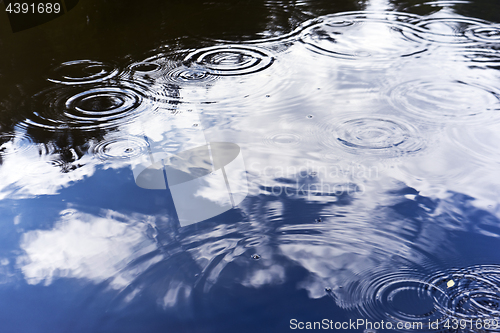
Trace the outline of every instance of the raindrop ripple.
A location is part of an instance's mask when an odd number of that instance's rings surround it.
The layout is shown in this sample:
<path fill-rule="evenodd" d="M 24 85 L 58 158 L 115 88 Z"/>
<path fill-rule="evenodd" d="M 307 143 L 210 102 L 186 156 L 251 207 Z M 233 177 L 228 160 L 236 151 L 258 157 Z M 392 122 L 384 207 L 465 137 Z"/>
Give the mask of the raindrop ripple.
<path fill-rule="evenodd" d="M 33 126 L 52 131 L 71 128 L 77 128 L 81 130 L 91 130 L 99 128 L 110 128 L 123 124 L 132 119 L 147 108 L 147 103 L 144 98 L 148 91 L 143 91 L 139 85 L 134 85 L 130 87 L 123 85 L 115 86 L 99 86 L 69 87 L 45 90 L 33 96 L 28 103 L 26 119 L 21 125 L 29 127 Z"/>
<path fill-rule="evenodd" d="M 500 29 L 498 26 L 482 20 L 470 18 L 427 18 L 416 24 L 416 28 L 423 33 L 413 34 L 415 37 L 424 39 L 425 41 L 452 46 L 462 46 L 489 43 L 500 43 Z"/>
<path fill-rule="evenodd" d="M 148 142 L 143 138 L 132 136 L 127 136 L 123 137 L 116 137 L 108 138 L 98 143 L 94 146 L 92 150 L 93 154 L 101 160 L 105 161 L 110 160 L 121 160 L 133 158 L 142 155 L 146 151 L 148 146 Z"/>
<path fill-rule="evenodd" d="M 33 148 L 36 146 L 30 136 L 25 133 L 13 132 L 11 133 L 4 133 L 0 134 L 0 157 L 2 157 L 13 154 L 17 154 Z"/>
<path fill-rule="evenodd" d="M 405 82 L 397 85 L 389 91 L 387 95 L 390 99 L 390 103 L 397 109 L 422 121 L 438 122 L 454 120 L 458 121 L 463 120 L 470 121 L 479 116 L 483 115 L 491 114 L 491 112 L 500 110 L 500 94 L 494 87 L 487 87 L 478 83 L 466 82 L 459 80 L 447 80 L 436 78 L 431 78 L 427 79 L 419 79 Z"/>
<path fill-rule="evenodd" d="M 335 135 L 322 135 L 319 137 L 326 145 L 339 147 L 350 153 L 364 155 L 371 155 L 389 157 L 405 155 L 417 152 L 421 150 L 425 147 L 425 143 L 423 139 L 419 134 L 417 129 L 408 124 L 396 119 L 368 117 L 362 117 L 341 122 L 337 126 L 330 123 L 323 125 L 324 129 L 319 131 L 320 133 L 329 132 Z M 326 142 L 324 137 L 328 137 Z"/>
<path fill-rule="evenodd" d="M 322 19 L 317 23 L 305 28 L 300 38 L 307 48 L 313 52 L 336 58 L 371 61 L 378 60 L 387 62 L 388 58 L 397 58 L 415 55 L 426 51 L 427 47 L 420 38 L 414 38 L 421 32 L 413 25 L 420 20 L 419 16 L 410 14 L 396 13 L 364 12 L 353 12 L 330 15 Z M 381 38 L 385 39 L 388 43 L 380 43 Z"/>
<path fill-rule="evenodd" d="M 447 316 L 440 311 L 434 302 L 434 297 L 445 297 L 443 289 L 434 288 L 433 284 L 426 281 L 425 276 L 414 270 L 408 269 L 404 269 L 397 272 L 388 273 L 386 272 L 378 272 L 371 275 L 371 277 L 358 284 L 349 285 L 342 293 L 346 294 L 345 302 L 344 306 L 353 305 L 362 316 L 371 320 L 391 322 L 395 330 L 397 323 L 403 322 L 418 323 L 424 329 L 429 329 L 429 322 L 435 322 L 437 320 L 441 327 Z M 398 331 L 415 331 L 410 328 L 405 329 L 398 326 Z"/>
<path fill-rule="evenodd" d="M 278 133 L 266 138 L 265 142 L 268 144 L 274 145 L 282 147 L 283 146 L 290 146 L 299 144 L 302 138 L 298 135 L 293 133 Z"/>
<path fill-rule="evenodd" d="M 435 274 L 429 279 L 428 283 L 435 287 L 432 290 L 434 302 L 437 308 L 443 313 L 452 318 L 469 320 L 486 319 L 495 319 L 500 320 L 500 266 L 496 265 L 478 265 L 461 269 L 454 269 L 447 271 L 442 271 Z M 451 280 L 455 283 L 450 287 L 446 284 Z"/>
<path fill-rule="evenodd" d="M 76 60 L 63 63 L 53 69 L 47 80 L 56 83 L 67 85 L 75 85 L 97 83 L 107 80 L 118 74 L 118 69 L 114 66 L 110 64 L 98 61 L 88 60 Z"/>
<path fill-rule="evenodd" d="M 196 50 L 187 55 L 183 62 L 189 66 L 192 64 L 205 68 L 208 73 L 215 75 L 228 76 L 249 74 L 258 72 L 267 68 L 273 63 L 274 59 L 273 55 L 268 50 L 258 47 L 247 45 L 220 45 Z"/>
<path fill-rule="evenodd" d="M 193 83 L 207 83 L 212 82 L 217 80 L 218 76 L 212 74 L 207 70 L 198 66 L 180 66 L 170 70 L 165 73 L 164 78 L 168 83 L 183 85 Z"/>

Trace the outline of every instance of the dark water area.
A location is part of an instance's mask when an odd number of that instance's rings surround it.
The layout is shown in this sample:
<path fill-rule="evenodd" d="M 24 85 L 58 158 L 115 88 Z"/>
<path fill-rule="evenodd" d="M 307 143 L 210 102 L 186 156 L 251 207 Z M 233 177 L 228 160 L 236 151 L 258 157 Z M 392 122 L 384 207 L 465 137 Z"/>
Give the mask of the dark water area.
<path fill-rule="evenodd" d="M 75 7 L 55 20 L 14 33 L 5 14 L 0 19 L 0 333 L 117 332 L 184 332 L 188 333 L 328 331 L 373 332 L 500 332 L 500 3 L 492 0 L 408 1 L 162 1 L 140 2 L 80 0 Z"/>

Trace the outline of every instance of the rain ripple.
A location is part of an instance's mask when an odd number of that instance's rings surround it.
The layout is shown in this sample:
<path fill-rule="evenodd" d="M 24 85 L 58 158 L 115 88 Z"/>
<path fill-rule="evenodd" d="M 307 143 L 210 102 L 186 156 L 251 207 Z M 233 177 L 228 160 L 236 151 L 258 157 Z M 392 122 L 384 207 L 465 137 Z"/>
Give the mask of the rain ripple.
<path fill-rule="evenodd" d="M 131 158 L 136 157 L 141 155 L 147 150 L 148 146 L 148 142 L 143 138 L 132 136 L 124 136 L 122 137 L 116 137 L 108 138 L 98 143 L 91 149 L 92 153 L 96 156 L 101 160 L 105 161 L 110 160 L 122 160 Z"/>
<path fill-rule="evenodd" d="M 468 328 L 473 330 L 478 320 L 491 320 L 497 318 L 500 313 L 500 267 L 496 265 L 478 265 L 462 269 L 452 269 L 444 271 L 439 271 L 426 275 L 410 268 L 402 269 L 397 272 L 387 273 L 388 271 L 370 272 L 370 278 L 360 279 L 358 283 L 350 284 L 345 289 L 335 291 L 342 296 L 343 306 L 356 308 L 358 312 L 366 318 L 377 320 L 383 319 L 393 323 L 394 327 L 399 322 L 406 322 L 417 323 L 419 329 L 436 331 L 435 322 L 442 331 L 447 323 L 450 327 L 456 323 L 463 330 L 469 332 Z M 417 326 L 403 328 L 399 327 L 398 331 L 414 331 Z M 498 331 L 500 322 L 497 322 L 497 327 L 492 326 L 486 331 Z"/>
<path fill-rule="evenodd" d="M 362 59 L 387 61 L 388 57 L 396 58 L 414 55 L 426 51 L 426 47 L 419 39 L 414 37 L 421 32 L 412 24 L 419 21 L 420 16 L 400 13 L 356 12 L 332 15 L 305 29 L 302 34 L 301 41 L 306 44 L 311 51 L 332 57 L 356 60 Z"/>
<path fill-rule="evenodd" d="M 273 62 L 274 58 L 270 52 L 263 48 L 246 45 L 220 45 L 197 50 L 188 54 L 184 60 L 187 65 L 192 63 L 206 68 L 210 74 L 226 76 L 250 74 L 258 72 L 270 66 Z"/>
<path fill-rule="evenodd" d="M 425 147 L 425 142 L 416 128 L 400 120 L 378 117 L 360 117 L 362 118 L 351 119 L 334 124 L 329 122 L 321 126 L 324 128 L 318 132 L 323 133 L 333 133 L 333 136 L 321 134 L 318 139 L 328 146 L 332 146 L 339 147 L 348 153 L 389 157 L 405 155 L 417 152 L 421 150 Z"/>
<path fill-rule="evenodd" d="M 470 121 L 474 117 L 487 115 L 491 111 L 496 111 L 500 110 L 500 94 L 495 88 L 472 82 L 466 82 L 459 80 L 447 80 L 436 78 L 430 78 L 426 79 L 419 79 L 405 82 L 394 87 L 387 95 L 395 108 L 417 118 L 423 121 L 437 121 L 437 122 L 454 120 L 459 121 Z"/>
<path fill-rule="evenodd" d="M 500 65 L 500 55 L 498 51 L 492 48 L 486 48 L 481 46 L 476 48 L 468 47 L 463 49 L 459 49 L 457 53 L 449 53 L 448 56 L 450 60 L 470 62 L 474 67 L 489 67 L 498 68 Z"/>
<path fill-rule="evenodd" d="M 341 291 L 345 304 L 356 304 L 355 307 L 363 317 L 375 320 L 383 320 L 392 323 L 394 329 L 398 322 L 404 322 L 417 323 L 418 328 L 429 329 L 429 323 L 437 320 L 441 328 L 446 316 L 435 306 L 433 296 L 437 295 L 441 290 L 435 289 L 431 283 L 425 281 L 425 276 L 412 269 L 403 269 L 396 273 L 381 273 L 383 272 L 372 273 L 369 279 L 359 279 L 360 283 L 349 285 Z M 398 326 L 398 331 L 413 331 L 417 326 L 405 329 Z"/>
<path fill-rule="evenodd" d="M 192 67 L 184 66 L 179 66 L 165 73 L 165 77 L 167 81 L 174 84 L 178 84 L 183 85 L 191 83 L 209 83 L 217 80 L 218 77 L 212 74 L 207 70 L 198 66 L 190 66 Z"/>
<path fill-rule="evenodd" d="M 448 130 L 448 139 L 463 152 L 467 153 L 474 161 L 486 166 L 496 167 L 500 162 L 500 154 L 498 150 L 498 143 L 500 139 L 500 133 L 498 124 L 492 124 L 492 126 L 484 125 L 478 128 L 477 128 L 466 123 L 462 126 L 458 127 L 453 127 Z"/>
<path fill-rule="evenodd" d="M 107 80 L 118 74 L 118 69 L 114 66 L 110 64 L 102 62 L 90 60 L 77 60 L 63 63 L 52 70 L 52 72 L 46 80 L 56 83 L 68 85 L 74 85 L 96 83 Z"/>
<path fill-rule="evenodd" d="M 206 84 L 214 81 L 218 79 L 218 75 L 212 75 L 205 67 L 187 63 L 182 61 L 186 57 L 187 51 L 179 51 L 170 53 L 160 53 L 144 60 L 130 65 L 127 70 L 122 76 L 127 77 L 134 81 L 139 80 L 139 81 L 160 84 L 171 84 L 178 87 L 188 84 Z"/>
<path fill-rule="evenodd" d="M 473 40 L 486 43 L 500 43 L 500 27 L 496 26 L 478 26 L 480 27 L 475 27 L 467 30 L 465 33 L 466 36 Z"/>
<path fill-rule="evenodd" d="M 500 266 L 496 265 L 479 265 L 461 269 L 454 269 L 447 271 L 442 271 L 434 274 L 427 282 L 434 287 L 431 290 L 436 308 L 443 313 L 452 318 L 463 319 L 491 319 L 498 318 L 500 314 Z"/>
<path fill-rule="evenodd" d="M 159 64 L 152 62 L 139 62 L 130 66 L 131 71 L 135 72 L 144 73 L 150 73 L 155 71 L 159 71 L 161 67 Z"/>
<path fill-rule="evenodd" d="M 301 139 L 300 135 L 292 133 L 280 133 L 269 136 L 265 140 L 266 144 L 269 144 L 279 146 L 279 147 L 290 146 L 296 145 L 300 143 Z"/>
<path fill-rule="evenodd" d="M 417 28 L 423 29 L 426 33 L 414 35 L 423 38 L 427 41 L 444 44 L 461 46 L 468 45 L 473 45 L 479 43 L 496 43 L 500 42 L 500 28 L 486 21 L 469 18 L 428 18 L 416 24 Z"/>
<path fill-rule="evenodd" d="M 25 151 L 32 149 L 36 146 L 30 136 L 24 133 L 16 132 L 11 133 L 4 133 L 0 134 L 0 162 L 2 157 L 13 154 L 18 154 Z"/>
<path fill-rule="evenodd" d="M 141 91 L 139 85 L 126 86 L 124 81 L 121 85 L 111 86 L 93 86 L 88 90 L 88 86 L 82 87 L 71 87 L 45 90 L 33 96 L 28 105 L 28 115 L 23 125 L 43 128 L 50 131 L 71 128 L 77 128 L 81 130 L 91 130 L 99 128 L 109 128 L 117 126 L 131 120 L 146 107 L 147 103 L 144 103 L 144 97 L 147 91 Z"/>

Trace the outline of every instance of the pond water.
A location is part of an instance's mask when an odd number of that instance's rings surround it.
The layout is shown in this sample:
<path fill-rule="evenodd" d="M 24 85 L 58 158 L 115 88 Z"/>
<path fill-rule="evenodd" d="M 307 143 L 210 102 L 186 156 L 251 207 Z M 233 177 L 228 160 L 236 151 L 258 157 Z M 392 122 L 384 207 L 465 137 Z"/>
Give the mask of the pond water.
<path fill-rule="evenodd" d="M 310 329 L 361 332 L 500 332 L 500 4 L 494 0 L 398 1 L 203 1 L 132 3 L 88 0 L 50 22 L 13 34 L 6 20 L 1 23 L 0 112 L 0 332 L 285 332 Z"/>

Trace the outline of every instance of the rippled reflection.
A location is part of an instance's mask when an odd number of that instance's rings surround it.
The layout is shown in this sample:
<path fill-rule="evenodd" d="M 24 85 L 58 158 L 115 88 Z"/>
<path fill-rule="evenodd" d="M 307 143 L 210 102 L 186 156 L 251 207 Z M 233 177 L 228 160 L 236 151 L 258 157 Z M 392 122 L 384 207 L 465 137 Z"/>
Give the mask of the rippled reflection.
<path fill-rule="evenodd" d="M 371 278 L 371 284 L 364 284 L 361 286 L 353 286 L 345 292 L 350 293 L 351 299 L 357 303 L 358 311 L 369 318 L 383 318 L 394 323 L 394 327 L 399 322 L 415 322 L 422 325 L 425 330 L 431 330 L 430 323 L 436 321 L 442 326 L 446 318 L 445 314 L 438 310 L 434 304 L 433 293 L 438 295 L 444 291 L 441 289 L 436 289 L 433 284 L 425 281 L 425 277 L 409 270 L 405 270 L 397 273 L 389 274 L 379 274 L 375 279 Z M 403 331 L 412 331 L 413 327 L 410 328 Z"/>
<path fill-rule="evenodd" d="M 407 37 L 420 32 L 416 28 L 419 17 L 401 13 L 393 13 L 362 12 L 336 15 L 322 19 L 320 23 L 306 29 L 303 33 L 302 41 L 309 45 L 313 51 L 334 57 L 354 60 L 358 59 L 363 61 L 378 60 L 386 61 L 393 57 L 404 57 L 418 54 L 426 50 L 426 45 Z"/>
<path fill-rule="evenodd" d="M 425 144 L 424 139 L 420 137 L 417 131 L 406 124 L 402 124 L 390 119 L 362 118 L 360 119 L 354 119 L 346 121 L 337 126 L 336 133 L 336 140 L 341 144 L 342 148 L 355 153 L 383 154 L 392 155 L 399 155 L 413 153 L 422 149 Z"/>
<path fill-rule="evenodd" d="M 113 66 L 114 65 L 91 60 L 77 60 L 75 61 L 66 62 L 55 68 L 53 70 L 51 74 L 48 78 L 49 81 L 56 83 L 68 85 L 74 85 L 96 83 L 110 79 L 118 73 L 118 69 Z"/>
<path fill-rule="evenodd" d="M 92 130 L 102 128 L 108 128 L 120 125 L 132 120 L 138 113 L 153 107 L 150 102 L 144 101 L 144 94 L 139 84 L 132 87 L 124 86 L 97 86 L 81 88 L 54 88 L 41 92 L 25 103 L 26 107 L 27 118 L 23 124 L 27 127 L 39 127 L 51 131 L 63 130 L 70 128 L 77 128 L 81 130 Z"/>
<path fill-rule="evenodd" d="M 477 42 L 489 42 L 494 43 L 499 41 L 495 37 L 498 31 L 498 27 L 493 27 L 487 22 L 482 21 L 469 18 L 465 19 L 459 18 L 431 18 L 433 19 L 424 20 L 417 25 L 427 30 L 428 34 L 425 40 L 451 45 L 458 44 L 462 45 Z"/>
<path fill-rule="evenodd" d="M 341 11 L 321 11 L 307 1 L 263 1 L 275 28 L 225 41 L 232 33 L 208 33 L 198 39 L 184 38 L 148 45 L 151 50 L 121 55 L 121 60 L 63 60 L 44 73 L 43 82 L 15 104 L 11 95 L 0 105 L 16 113 L 0 122 L 0 208 L 0 286 L 16 283 L 21 292 L 32 292 L 37 302 L 45 301 L 44 290 L 63 290 L 76 299 L 71 327 L 84 327 L 86 331 L 134 331 L 138 321 L 143 331 L 168 327 L 177 332 L 216 332 L 241 331 L 242 314 L 251 313 L 256 322 L 251 331 L 285 331 L 290 317 L 312 320 L 319 316 L 377 321 L 421 323 L 423 332 L 433 331 L 432 322 L 493 317 L 500 315 L 500 281 L 497 245 L 500 234 L 498 193 L 500 188 L 498 142 L 500 130 L 499 25 L 485 19 L 456 14 L 472 1 L 399 2 L 397 12 L 392 2 L 370 1 L 365 10 L 353 6 Z M 238 161 L 233 174 L 220 160 Z M 204 13 L 198 20 L 213 20 Z"/>
<path fill-rule="evenodd" d="M 110 279 L 110 287 L 117 289 L 125 287 L 138 275 L 145 271 L 148 267 L 162 259 L 161 254 L 150 258 L 140 258 L 156 249 L 154 242 L 146 236 L 147 224 L 126 223 L 115 219 L 123 219 L 124 216 L 113 216 L 113 212 L 109 212 L 108 217 L 98 217 L 76 211 L 61 212 L 61 219 L 52 230 L 43 230 L 31 231 L 24 234 L 20 245 L 26 255 L 17 259 L 21 269 L 29 284 L 36 284 L 42 282 L 49 284 L 56 278 L 64 277 L 69 278 L 85 278 L 97 283 Z M 131 262 L 135 263 L 130 267 Z"/>
<path fill-rule="evenodd" d="M 412 113 L 420 119 L 433 120 L 435 119 L 439 121 L 447 120 L 476 117 L 492 111 L 500 111 L 500 94 L 492 87 L 484 87 L 474 82 L 467 83 L 458 80 L 454 81 L 443 81 L 437 78 L 430 78 L 421 81 L 405 82 L 395 87 L 391 92 L 391 102 L 400 109 Z"/>
<path fill-rule="evenodd" d="M 468 267 L 461 270 L 457 270 L 448 272 L 440 272 L 433 277 L 432 284 L 436 286 L 435 290 L 441 290 L 441 294 L 435 293 L 435 298 L 438 308 L 442 311 L 453 317 L 463 319 L 473 319 L 478 318 L 491 319 L 498 315 L 499 311 L 499 266 L 485 265 L 484 266 Z M 453 280 L 455 284 L 451 287 L 443 287 L 445 281 Z"/>
<path fill-rule="evenodd" d="M 139 156 L 144 154 L 148 146 L 148 142 L 143 138 L 131 136 L 127 137 L 117 136 L 119 137 L 114 137 L 106 138 L 106 140 L 101 141 L 95 145 L 92 150 L 93 154 L 102 160 L 127 159 L 132 159 Z"/>
<path fill-rule="evenodd" d="M 35 148 L 32 141 L 31 137 L 25 133 L 19 132 L 21 133 L 4 133 L 0 135 L 0 141 L 2 144 L 0 147 L 0 157 L 12 154 L 19 154 L 26 150 Z"/>
<path fill-rule="evenodd" d="M 254 47 L 238 45 L 227 45 L 229 46 L 214 47 L 198 50 L 192 53 L 188 54 L 184 61 L 188 63 L 192 62 L 206 68 L 211 74 L 222 75 L 240 75 L 254 73 L 264 69 L 271 65 L 273 61 L 272 55 L 264 49 Z"/>

